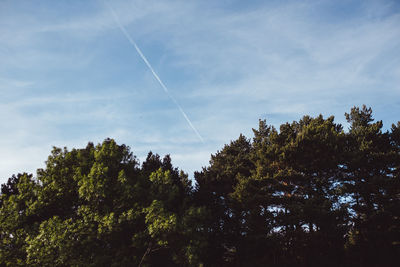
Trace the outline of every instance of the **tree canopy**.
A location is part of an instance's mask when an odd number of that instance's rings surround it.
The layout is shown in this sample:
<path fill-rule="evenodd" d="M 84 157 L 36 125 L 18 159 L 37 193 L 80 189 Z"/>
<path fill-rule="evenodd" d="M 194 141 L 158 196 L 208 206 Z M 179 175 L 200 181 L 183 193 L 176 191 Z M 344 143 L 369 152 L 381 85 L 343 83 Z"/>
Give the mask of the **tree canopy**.
<path fill-rule="evenodd" d="M 194 181 L 190 181 L 187 174 L 172 165 L 170 156 L 161 157 L 151 152 L 141 164 L 126 145 L 119 145 L 111 138 L 98 145 L 90 143 L 83 149 L 54 148 L 46 162 L 46 167 L 38 170 L 36 176 L 25 173 L 14 175 L 1 187 L 0 204 L 0 266 L 397 266 L 400 253 L 400 121 L 384 132 L 382 121 L 374 121 L 370 107 L 353 108 L 345 116 L 350 125 L 349 130 L 336 123 L 333 116 L 326 118 L 305 116 L 298 121 L 283 124 L 277 129 L 261 119 L 252 139 L 241 135 L 211 156 L 210 164 L 194 174 Z"/>

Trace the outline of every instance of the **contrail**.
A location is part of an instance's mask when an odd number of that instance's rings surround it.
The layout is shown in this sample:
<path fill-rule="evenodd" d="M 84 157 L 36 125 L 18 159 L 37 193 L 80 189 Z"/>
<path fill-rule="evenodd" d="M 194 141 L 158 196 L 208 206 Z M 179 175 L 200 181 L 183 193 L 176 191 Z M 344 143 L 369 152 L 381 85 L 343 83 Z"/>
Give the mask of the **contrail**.
<path fill-rule="evenodd" d="M 204 141 L 202 137 L 195 127 L 194 126 L 189 118 L 180 105 L 176 100 L 170 93 L 168 89 L 155 71 L 145 56 L 137 45 L 136 43 L 131 37 L 123 25 L 121 24 L 119 19 L 117 15 L 114 11 L 112 7 L 110 6 L 104 1 L 106 6 L 107 6 L 119 28 L 127 39 L 132 44 L 139 55 L 145 63 L 152 73 L 154 77 L 158 82 L 168 96 L 177 107 L 189 125 L 195 133 L 200 140 L 200 141 L 204 143 Z"/>

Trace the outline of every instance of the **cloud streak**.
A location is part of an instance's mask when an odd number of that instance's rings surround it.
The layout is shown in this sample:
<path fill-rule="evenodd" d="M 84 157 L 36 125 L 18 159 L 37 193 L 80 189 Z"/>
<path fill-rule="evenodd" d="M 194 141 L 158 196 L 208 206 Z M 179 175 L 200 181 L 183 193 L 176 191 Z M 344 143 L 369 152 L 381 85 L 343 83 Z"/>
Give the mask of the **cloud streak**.
<path fill-rule="evenodd" d="M 177 101 L 170 93 L 168 89 L 164 83 L 160 78 L 151 65 L 136 43 L 130 35 L 122 24 L 121 24 L 117 15 L 111 6 L 106 2 L 104 2 L 106 6 L 109 10 L 118 26 L 121 31 L 127 39 L 134 47 L 137 52 L 149 69 L 164 91 L 170 99 L 176 106 L 191 128 L 202 143 L 205 143 L 204 140 L 189 118 L 186 113 L 181 106 Z"/>

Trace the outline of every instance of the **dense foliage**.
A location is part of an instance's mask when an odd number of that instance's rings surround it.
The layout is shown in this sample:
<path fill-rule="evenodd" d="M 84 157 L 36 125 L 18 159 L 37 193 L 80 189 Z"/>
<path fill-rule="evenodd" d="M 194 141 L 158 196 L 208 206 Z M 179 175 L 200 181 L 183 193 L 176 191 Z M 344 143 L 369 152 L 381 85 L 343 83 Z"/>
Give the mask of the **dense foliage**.
<path fill-rule="evenodd" d="M 364 107 L 353 109 L 345 116 L 351 127 L 347 132 L 331 118 L 304 116 L 301 120 L 281 125 L 279 131 L 261 120 L 252 140 L 241 135 L 211 157 L 209 166 L 196 173 L 194 187 L 185 173 L 172 166 L 170 156 L 162 158 L 150 152 L 141 165 L 126 145 L 117 145 L 113 139 L 107 139 L 96 147 L 90 142 L 86 148 L 70 150 L 54 148 L 43 169 L 39 169 L 36 177 L 25 173 L 14 176 L 1 186 L 0 205 L 0 266 L 397 266 L 400 253 L 400 121 L 388 131 L 382 131 L 382 121 L 374 122 L 371 109 Z"/>

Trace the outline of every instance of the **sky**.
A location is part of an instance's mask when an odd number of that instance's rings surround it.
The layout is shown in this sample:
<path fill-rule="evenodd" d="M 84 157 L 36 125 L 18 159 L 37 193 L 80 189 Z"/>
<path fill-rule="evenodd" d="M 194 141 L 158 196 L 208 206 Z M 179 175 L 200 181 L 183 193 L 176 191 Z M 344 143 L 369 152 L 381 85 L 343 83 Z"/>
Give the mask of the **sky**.
<path fill-rule="evenodd" d="M 35 173 L 37 168 L 43 168 L 52 147 L 83 148 L 89 142 L 100 143 L 108 137 L 131 147 L 131 151 L 142 161 L 150 150 L 161 155 L 170 154 L 174 165 L 193 176 L 193 172 L 207 166 L 211 156 L 242 133 L 251 139 L 253 128 L 257 128 L 259 118 L 276 127 L 283 123 L 299 119 L 304 115 L 334 115 L 336 121 L 347 127 L 344 116 L 353 106 L 365 105 L 372 107 L 375 119 L 383 120 L 385 130 L 400 119 L 400 4 L 398 0 L 322 1 L 254 1 L 228 0 L 214 1 L 96 0 L 40 1 L 0 0 L 0 182 L 4 183 L 10 175 L 24 172 Z"/>

